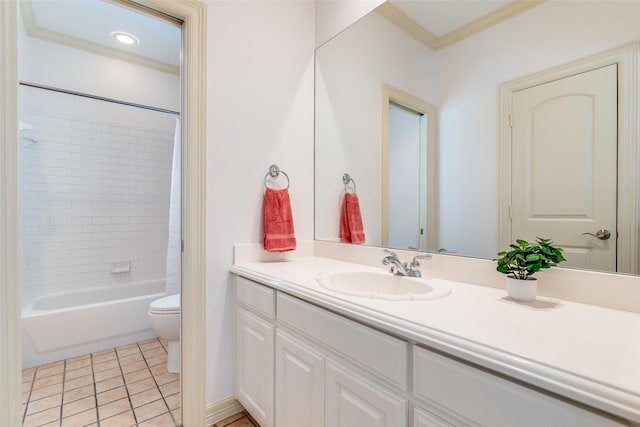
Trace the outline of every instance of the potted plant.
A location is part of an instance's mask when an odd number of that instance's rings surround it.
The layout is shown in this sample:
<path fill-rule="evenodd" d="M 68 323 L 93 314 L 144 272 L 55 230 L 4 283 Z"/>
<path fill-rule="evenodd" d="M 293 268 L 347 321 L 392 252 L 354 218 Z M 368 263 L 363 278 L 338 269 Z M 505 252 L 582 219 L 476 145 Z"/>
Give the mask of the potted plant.
<path fill-rule="evenodd" d="M 535 243 L 529 243 L 527 240 L 517 239 L 515 244 L 510 245 L 511 251 L 503 251 L 498 253 L 497 264 L 497 271 L 507 275 L 507 291 L 509 296 L 516 301 L 529 302 L 535 299 L 537 290 L 537 280 L 531 276 L 542 269 L 547 269 L 551 267 L 556 266 L 561 262 L 565 261 L 562 248 L 552 246 L 553 242 L 549 239 L 537 237 Z"/>

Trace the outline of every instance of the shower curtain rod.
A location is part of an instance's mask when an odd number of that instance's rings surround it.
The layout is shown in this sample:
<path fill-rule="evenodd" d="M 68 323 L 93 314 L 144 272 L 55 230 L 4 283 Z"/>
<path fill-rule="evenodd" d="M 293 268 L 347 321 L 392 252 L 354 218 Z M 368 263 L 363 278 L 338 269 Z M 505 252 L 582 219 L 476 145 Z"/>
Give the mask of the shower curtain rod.
<path fill-rule="evenodd" d="M 135 103 L 90 94 L 53 87 L 24 81 L 20 81 L 19 84 L 23 86 L 31 87 L 41 89 L 72 95 L 108 102 L 139 108 L 176 115 L 180 116 L 180 113 L 176 111 Z"/>

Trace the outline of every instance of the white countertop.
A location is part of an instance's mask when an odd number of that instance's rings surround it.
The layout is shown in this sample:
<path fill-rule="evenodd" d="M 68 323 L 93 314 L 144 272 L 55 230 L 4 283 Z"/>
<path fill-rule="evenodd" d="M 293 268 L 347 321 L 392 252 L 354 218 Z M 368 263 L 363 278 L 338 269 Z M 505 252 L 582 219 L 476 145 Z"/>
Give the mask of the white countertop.
<path fill-rule="evenodd" d="M 530 304 L 517 303 L 507 298 L 504 290 L 433 278 L 451 288 L 451 294 L 441 299 L 424 301 L 393 301 L 341 295 L 320 287 L 315 280 L 317 274 L 348 270 L 385 271 L 380 268 L 311 256 L 276 262 L 251 262 L 235 264 L 230 271 L 236 274 L 248 278 L 418 343 L 438 349 L 485 367 L 640 424 L 640 314 L 555 299 L 539 297 Z"/>

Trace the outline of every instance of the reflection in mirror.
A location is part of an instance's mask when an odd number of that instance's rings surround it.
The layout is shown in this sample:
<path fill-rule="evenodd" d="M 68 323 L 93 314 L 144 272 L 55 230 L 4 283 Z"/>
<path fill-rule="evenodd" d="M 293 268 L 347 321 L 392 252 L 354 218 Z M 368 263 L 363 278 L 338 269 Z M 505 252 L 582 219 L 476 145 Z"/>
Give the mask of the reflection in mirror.
<path fill-rule="evenodd" d="M 499 88 L 529 76 L 640 40 L 640 28 L 635 23 L 640 16 L 640 2 L 548 1 L 505 17 L 501 14 L 485 16 L 456 33 L 453 28 L 429 30 L 434 38 L 429 42 L 407 29 L 422 21 L 419 10 L 409 10 L 404 6 L 419 3 L 394 0 L 373 11 L 318 49 L 316 53 L 316 190 L 315 235 L 318 240 L 337 241 L 342 170 L 349 170 L 358 181 L 362 216 L 368 245 L 407 248 L 414 244 L 385 234 L 393 230 L 385 221 L 384 193 L 386 166 L 383 140 L 389 137 L 383 99 L 384 87 L 392 87 L 430 104 L 437 109 L 434 156 L 421 179 L 436 186 L 427 190 L 425 212 L 435 223 L 423 248 L 418 238 L 414 246 L 427 251 L 448 250 L 467 256 L 491 258 L 511 240 L 536 236 L 512 235 L 507 200 L 511 195 L 511 164 L 500 144 L 511 144 L 510 136 L 501 142 L 505 116 L 508 120 L 511 95 L 504 101 L 499 95 Z M 616 169 L 622 173 L 616 180 L 626 184 L 624 207 L 618 200 L 618 223 L 622 208 L 630 223 L 636 224 L 635 167 L 635 122 L 618 119 L 618 135 L 629 135 L 628 158 L 617 158 L 634 166 Z M 618 247 L 617 257 L 636 258 L 637 226 L 616 230 L 616 224 L 600 224 L 587 215 L 579 238 L 588 250 L 597 251 L 602 244 L 599 238 L 581 233 L 607 229 L 614 236 L 622 233 L 631 242 L 623 254 Z M 558 181 L 572 180 L 578 168 L 568 162 L 577 159 L 569 152 L 551 149 L 536 161 Z M 415 197 L 409 196 L 393 202 L 395 208 L 415 213 Z M 635 273 L 635 261 L 620 269 L 615 260 L 613 267 L 575 265 L 590 268 Z M 449 21 L 447 16 L 434 17 L 436 2 L 426 1 L 434 21 Z M 550 231 L 544 235 L 562 246 L 564 238 Z M 628 113 L 636 110 L 636 98 L 633 92 L 629 97 Z M 593 171 L 599 167 L 595 158 L 582 168 Z M 634 69 L 629 81 L 636 82 L 635 64 L 626 64 L 627 70 Z M 555 196 L 570 199 L 577 197 L 572 192 Z M 405 182 L 406 188 L 419 187 L 421 183 Z M 395 5 L 393 18 L 388 14 L 389 3 Z M 563 161 L 544 161 L 561 154 Z M 529 199 L 512 208 L 526 208 Z M 450 34 L 465 34 L 458 40 Z M 609 241 L 608 247 L 620 246 L 615 242 Z M 412 13 L 411 21 L 402 13 Z M 557 169 L 564 161 L 566 168 Z M 506 175 L 506 185 L 500 180 Z"/>
<path fill-rule="evenodd" d="M 397 104 L 391 103 L 388 108 L 388 155 L 386 160 L 388 175 L 386 182 L 388 186 L 386 205 L 388 213 L 387 220 L 382 223 L 387 227 L 386 240 L 383 232 L 383 246 L 400 247 L 426 250 L 426 245 L 421 244 L 425 226 L 420 210 L 423 186 L 420 177 L 421 152 L 426 149 L 426 141 L 421 134 L 422 122 L 424 117 L 421 113 Z"/>

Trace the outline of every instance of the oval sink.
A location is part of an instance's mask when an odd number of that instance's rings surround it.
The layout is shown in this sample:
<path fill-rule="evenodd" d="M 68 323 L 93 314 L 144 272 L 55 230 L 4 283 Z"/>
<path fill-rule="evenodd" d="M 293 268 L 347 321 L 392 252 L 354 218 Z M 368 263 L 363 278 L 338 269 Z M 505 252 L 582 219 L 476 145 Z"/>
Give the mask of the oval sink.
<path fill-rule="evenodd" d="M 451 290 L 445 286 L 431 282 L 429 278 L 416 278 L 396 275 L 385 272 L 355 271 L 341 271 L 343 272 L 322 273 L 317 276 L 316 281 L 322 287 L 331 291 L 353 296 L 392 300 L 429 300 L 441 298 L 450 294 Z"/>

